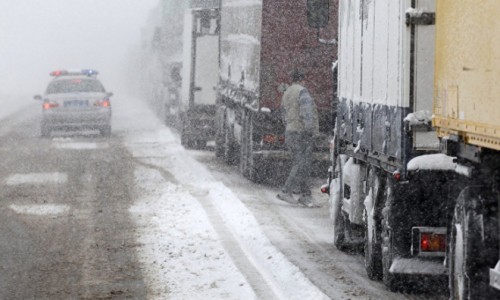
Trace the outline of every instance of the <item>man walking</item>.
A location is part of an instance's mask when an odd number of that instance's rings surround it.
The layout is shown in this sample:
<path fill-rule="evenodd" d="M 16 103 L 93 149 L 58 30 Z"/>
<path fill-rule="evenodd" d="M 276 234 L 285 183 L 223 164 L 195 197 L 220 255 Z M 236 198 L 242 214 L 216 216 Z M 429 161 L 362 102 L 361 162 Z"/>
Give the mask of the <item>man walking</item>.
<path fill-rule="evenodd" d="M 285 92 L 282 99 L 282 107 L 284 111 L 286 124 L 285 138 L 286 144 L 291 152 L 292 158 L 292 167 L 288 177 L 281 191 L 277 196 L 281 200 L 293 203 L 297 203 L 292 194 L 294 191 L 300 194 L 298 202 L 305 206 L 309 207 L 313 206 L 309 181 L 312 161 L 312 153 L 314 145 L 314 138 L 319 132 L 318 113 L 315 103 L 308 91 L 304 86 L 304 75 L 300 70 L 296 69 L 291 73 L 292 85 Z"/>

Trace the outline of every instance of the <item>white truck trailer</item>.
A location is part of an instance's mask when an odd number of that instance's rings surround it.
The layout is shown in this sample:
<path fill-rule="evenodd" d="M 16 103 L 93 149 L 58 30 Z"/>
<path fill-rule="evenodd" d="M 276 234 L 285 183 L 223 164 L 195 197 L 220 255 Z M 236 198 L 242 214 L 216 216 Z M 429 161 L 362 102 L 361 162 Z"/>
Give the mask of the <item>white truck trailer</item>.
<path fill-rule="evenodd" d="M 219 36 L 220 28 L 218 7 L 197 7 L 186 10 L 184 24 L 182 72 L 181 102 L 179 109 L 181 124 L 181 142 L 184 146 L 204 148 L 209 140 L 213 140 L 215 134 L 216 88 L 218 82 L 219 64 Z"/>
<path fill-rule="evenodd" d="M 397 290 L 408 287 L 407 282 L 445 284 L 447 280 L 447 270 L 444 264 L 446 249 L 447 200 L 446 192 L 449 179 L 456 175 L 454 162 L 443 154 L 435 155 L 439 150 L 439 141 L 430 124 L 433 101 L 435 0 L 380 0 L 376 1 L 354 0 L 339 0 L 338 100 L 329 190 L 331 219 L 334 226 L 334 243 L 339 248 L 364 247 L 366 271 L 371 279 L 382 278 L 388 289 Z M 425 164 L 434 159 L 437 164 Z"/>

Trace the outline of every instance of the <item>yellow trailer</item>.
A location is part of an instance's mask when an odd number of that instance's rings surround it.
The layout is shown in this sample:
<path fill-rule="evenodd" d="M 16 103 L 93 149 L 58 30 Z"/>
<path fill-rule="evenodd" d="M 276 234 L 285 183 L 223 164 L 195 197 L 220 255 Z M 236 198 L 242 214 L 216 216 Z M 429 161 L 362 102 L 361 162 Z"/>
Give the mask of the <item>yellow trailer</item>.
<path fill-rule="evenodd" d="M 435 92 L 434 113 L 433 124 L 441 138 L 456 136 L 462 139 L 467 144 L 494 149 L 500 151 L 500 0 L 442 0 L 437 2 L 436 35 Z"/>
<path fill-rule="evenodd" d="M 448 228 L 447 263 L 451 299 L 500 299 L 500 160 L 500 0 L 437 0 L 436 13 L 435 67 L 433 117 L 433 125 L 440 139 L 442 151 L 455 158 L 461 174 L 450 190 L 448 203 L 450 219 Z"/>

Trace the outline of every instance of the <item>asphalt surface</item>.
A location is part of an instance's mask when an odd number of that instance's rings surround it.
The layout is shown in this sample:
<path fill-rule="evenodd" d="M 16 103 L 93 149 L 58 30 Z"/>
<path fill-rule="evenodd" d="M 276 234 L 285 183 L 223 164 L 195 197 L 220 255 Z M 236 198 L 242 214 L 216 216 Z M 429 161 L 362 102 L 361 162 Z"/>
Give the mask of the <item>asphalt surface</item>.
<path fill-rule="evenodd" d="M 134 249 L 134 225 L 127 212 L 132 200 L 130 187 L 133 182 L 133 166 L 129 155 L 121 145 L 118 137 L 105 138 L 95 135 L 63 135 L 49 139 L 39 137 L 39 121 L 36 114 L 28 113 L 26 117 L 18 116 L 1 122 L 0 151 L 0 299 L 146 299 L 146 291 Z"/>

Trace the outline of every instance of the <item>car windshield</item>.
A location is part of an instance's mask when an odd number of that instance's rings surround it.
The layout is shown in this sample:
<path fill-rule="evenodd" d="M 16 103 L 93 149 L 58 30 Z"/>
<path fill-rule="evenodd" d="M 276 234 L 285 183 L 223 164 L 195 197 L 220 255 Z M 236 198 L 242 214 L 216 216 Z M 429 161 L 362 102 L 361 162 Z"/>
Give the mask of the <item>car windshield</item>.
<path fill-rule="evenodd" d="M 50 83 L 47 89 L 46 94 L 68 93 L 83 92 L 105 92 L 105 90 L 101 83 L 97 80 L 93 79 L 89 79 L 73 78 L 75 79 L 60 80 L 54 81 Z"/>

